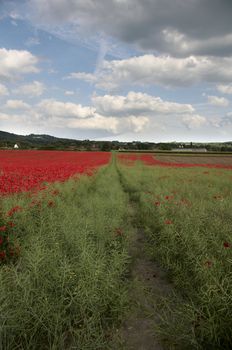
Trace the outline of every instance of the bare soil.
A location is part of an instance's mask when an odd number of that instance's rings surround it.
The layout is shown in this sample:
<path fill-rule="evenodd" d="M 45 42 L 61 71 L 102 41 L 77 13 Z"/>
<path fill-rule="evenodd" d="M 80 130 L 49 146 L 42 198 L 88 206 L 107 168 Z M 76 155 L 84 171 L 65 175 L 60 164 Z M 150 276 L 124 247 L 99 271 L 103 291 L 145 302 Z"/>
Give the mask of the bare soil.
<path fill-rule="evenodd" d="M 182 164 L 200 164 L 215 165 L 219 165 L 232 166 L 232 157 L 231 155 L 225 156 L 201 155 L 198 156 L 189 154 L 190 155 L 169 155 L 171 154 L 163 155 L 157 154 L 156 153 L 155 158 L 160 161 L 167 162 Z"/>
<path fill-rule="evenodd" d="M 121 328 L 119 331 L 120 345 L 120 349 L 131 350 L 164 350 L 157 337 L 155 331 L 156 326 L 159 321 L 159 317 L 156 313 L 156 300 L 159 295 L 167 296 L 172 290 L 172 286 L 168 281 L 165 272 L 155 263 L 149 260 L 145 251 L 145 238 L 143 230 L 138 229 L 131 247 L 131 254 L 133 262 L 131 268 L 131 284 L 130 297 L 132 306 L 127 318 L 123 323 Z"/>

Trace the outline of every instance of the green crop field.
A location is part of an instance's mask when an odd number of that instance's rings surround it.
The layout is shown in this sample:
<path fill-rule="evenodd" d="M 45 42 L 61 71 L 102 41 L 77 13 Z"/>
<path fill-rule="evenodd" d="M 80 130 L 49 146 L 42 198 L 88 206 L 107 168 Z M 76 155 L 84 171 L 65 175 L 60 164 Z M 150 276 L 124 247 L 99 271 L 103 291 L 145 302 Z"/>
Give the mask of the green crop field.
<path fill-rule="evenodd" d="M 7 213 L 16 206 L 24 209 L 15 211 L 11 216 L 11 234 L 19 253 L 8 261 L 0 261 L 0 350 L 29 349 L 53 350 L 60 349 L 140 349 L 138 342 L 145 336 L 146 349 L 192 349 L 232 349 L 232 255 L 231 251 L 232 217 L 232 170 L 222 168 L 158 166 L 145 165 L 140 161 L 126 164 L 113 154 L 110 163 L 102 167 L 91 176 L 82 175 L 62 183 L 56 183 L 35 194 L 29 192 L 0 197 L 0 230 L 8 225 Z M 150 331 L 147 337 L 144 329 Z"/>

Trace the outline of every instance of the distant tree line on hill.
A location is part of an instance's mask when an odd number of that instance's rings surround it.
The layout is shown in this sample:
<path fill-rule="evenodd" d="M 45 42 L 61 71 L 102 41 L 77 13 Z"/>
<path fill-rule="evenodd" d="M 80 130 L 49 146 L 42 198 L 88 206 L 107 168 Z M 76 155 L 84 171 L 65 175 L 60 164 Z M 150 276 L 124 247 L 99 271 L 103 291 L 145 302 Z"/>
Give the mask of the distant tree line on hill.
<path fill-rule="evenodd" d="M 189 142 L 191 143 L 171 142 L 165 143 L 145 142 L 135 141 L 131 142 L 109 141 L 75 140 L 73 139 L 59 138 L 48 135 L 43 135 L 31 134 L 26 136 L 13 134 L 11 133 L 0 131 L 0 149 L 12 149 L 16 143 L 20 149 L 56 150 L 102 151 L 109 151 L 113 150 L 126 151 L 165 151 L 178 150 L 185 151 L 193 150 L 197 151 L 203 149 L 210 152 L 232 152 L 232 142 L 216 143 L 197 143 Z"/>

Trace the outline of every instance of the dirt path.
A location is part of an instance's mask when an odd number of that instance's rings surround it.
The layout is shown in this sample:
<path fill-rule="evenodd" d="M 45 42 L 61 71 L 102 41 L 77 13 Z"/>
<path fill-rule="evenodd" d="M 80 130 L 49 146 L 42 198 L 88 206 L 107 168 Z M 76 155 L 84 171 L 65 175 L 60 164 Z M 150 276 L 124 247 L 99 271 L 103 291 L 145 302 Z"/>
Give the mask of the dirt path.
<path fill-rule="evenodd" d="M 130 350 L 164 350 L 164 349 L 159 342 L 155 333 L 155 329 L 158 323 L 158 316 L 156 311 L 157 307 L 157 299 L 160 295 L 164 296 L 169 294 L 173 288 L 168 281 L 164 272 L 159 266 L 149 260 L 145 251 L 145 236 L 142 229 L 137 229 L 131 247 L 130 253 L 132 258 L 131 271 L 131 284 L 130 293 L 131 309 L 127 318 L 119 331 L 119 336 L 121 340 L 121 349 Z"/>
<path fill-rule="evenodd" d="M 117 169 L 121 184 L 125 192 L 129 195 L 130 203 L 128 210 L 128 220 L 130 220 L 134 229 L 134 234 L 131 240 L 129 252 L 131 259 L 130 273 L 128 277 L 130 282 L 129 294 L 130 302 L 130 309 L 121 327 L 118 331 L 118 337 L 119 341 L 116 350 L 165 350 L 159 341 L 156 332 L 156 327 L 159 322 L 159 318 L 157 310 L 159 310 L 158 299 L 162 296 L 167 296 L 173 291 L 173 286 L 168 282 L 167 275 L 159 265 L 149 259 L 149 255 L 146 251 L 146 237 L 143 229 L 138 227 L 137 218 L 137 204 L 127 187 L 125 185 L 123 177 L 119 170 Z"/>

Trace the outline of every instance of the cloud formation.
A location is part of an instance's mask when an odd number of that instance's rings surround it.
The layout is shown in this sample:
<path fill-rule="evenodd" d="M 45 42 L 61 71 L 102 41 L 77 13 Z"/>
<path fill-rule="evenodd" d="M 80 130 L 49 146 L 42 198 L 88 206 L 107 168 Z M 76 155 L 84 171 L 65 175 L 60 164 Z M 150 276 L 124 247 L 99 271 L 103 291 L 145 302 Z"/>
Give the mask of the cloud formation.
<path fill-rule="evenodd" d="M 229 85 L 218 85 L 217 88 L 218 91 L 223 94 L 232 94 L 232 84 L 227 84 Z"/>
<path fill-rule="evenodd" d="M 30 6 L 33 10 L 34 18 L 40 23 L 51 26 L 64 25 L 71 25 L 78 30 L 82 29 L 82 33 L 87 33 L 92 34 L 97 32 L 101 32 L 118 39 L 123 42 L 135 45 L 142 50 L 152 50 L 155 52 L 167 53 L 176 56 L 189 56 L 190 54 L 201 55 L 228 55 L 232 53 L 232 33 L 231 24 L 232 2 L 227 0 L 192 0 L 188 1 L 178 0 L 126 0 L 122 1 L 116 0 L 103 0 L 99 1 L 91 0 L 71 0 L 67 2 L 66 0 L 28 0 Z"/>
<path fill-rule="evenodd" d="M 7 100 L 1 111 L 1 119 L 6 120 L 11 120 L 24 121 L 25 124 L 30 124 L 49 127 L 85 130 L 98 130 L 105 131 L 112 135 L 121 134 L 128 132 L 138 133 L 143 132 L 151 128 L 162 128 L 172 122 L 177 123 L 190 129 L 196 129 L 206 125 L 206 118 L 197 114 L 192 105 L 171 102 L 162 100 L 160 97 L 153 96 L 143 93 L 130 91 L 127 95 L 103 95 L 105 96 L 92 95 L 92 106 L 84 106 L 80 104 L 71 102 L 65 102 L 55 99 L 42 99 L 38 104 L 30 105 L 22 100 Z"/>
<path fill-rule="evenodd" d="M 5 105 L 6 108 L 9 109 L 18 110 L 22 110 L 29 109 L 30 107 L 30 105 L 21 100 L 7 100 L 6 104 Z"/>
<path fill-rule="evenodd" d="M 9 92 L 6 86 L 0 83 L 0 96 L 6 96 L 10 93 Z"/>
<path fill-rule="evenodd" d="M 214 106 L 221 107 L 227 107 L 229 104 L 230 103 L 229 100 L 223 97 L 213 96 L 207 96 L 208 102 L 210 104 Z"/>
<path fill-rule="evenodd" d="M 91 107 L 84 107 L 80 104 L 77 104 L 69 102 L 64 102 L 58 101 L 54 99 L 47 99 L 43 100 L 37 105 L 39 109 L 40 110 L 48 116 L 51 117 L 58 117 L 71 118 L 69 117 L 84 118 L 91 117 L 94 115 L 95 109 Z"/>
<path fill-rule="evenodd" d="M 13 90 L 13 93 L 21 95 L 24 95 L 30 98 L 34 97 L 38 97 L 42 95 L 46 89 L 45 85 L 41 82 L 37 81 L 32 81 L 34 82 L 22 85 L 16 89 Z"/>
<path fill-rule="evenodd" d="M 199 115 L 195 114 L 197 115 L 185 115 L 182 119 L 183 124 L 189 129 L 197 129 L 208 124 L 209 124 L 207 120 L 204 116 Z"/>
<path fill-rule="evenodd" d="M 39 70 L 37 66 L 38 62 L 38 58 L 32 54 L 28 51 L 24 50 L 8 50 L 4 48 L 0 48 L 0 78 L 4 81 L 13 81 L 21 76 L 25 74 L 34 73 L 38 73 Z"/>
<path fill-rule="evenodd" d="M 116 89 L 122 85 L 135 85 L 139 86 L 152 85 L 159 85 L 167 87 L 190 86 L 203 82 L 214 83 L 230 82 L 232 79 L 232 57 L 226 58 L 200 57 L 193 56 L 185 58 L 176 58 L 168 56 L 157 56 L 150 54 L 148 55 L 138 56 L 120 60 L 104 61 L 101 69 L 96 75 L 88 73 L 79 72 L 70 74 L 68 78 L 74 78 L 83 80 L 89 82 L 95 82 L 95 87 L 106 90 L 112 90 Z"/>
<path fill-rule="evenodd" d="M 159 97 L 152 96 L 144 93 L 138 93 L 131 91 L 126 96 L 112 95 L 97 96 L 93 96 L 92 101 L 98 112 L 107 115 L 125 116 L 132 115 L 141 115 L 170 114 L 168 115 L 177 114 L 185 114 L 194 112 L 194 108 L 189 104 L 183 104 L 166 101 L 164 101 Z"/>
<path fill-rule="evenodd" d="M 136 132 L 143 130 L 149 122 L 149 118 L 142 116 L 131 116 L 119 118 L 113 113 L 112 115 L 108 115 L 104 113 L 101 114 L 95 106 L 83 106 L 79 104 L 68 102 L 62 102 L 57 100 L 51 99 L 45 99 L 35 106 L 36 112 L 45 118 L 47 122 L 51 121 L 56 124 L 60 127 L 65 126 L 70 128 L 85 129 L 101 130 L 105 130 L 114 134 L 122 132 L 129 130 Z"/>

